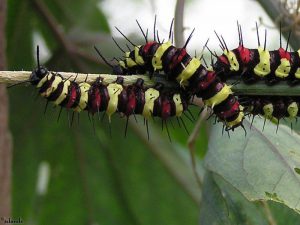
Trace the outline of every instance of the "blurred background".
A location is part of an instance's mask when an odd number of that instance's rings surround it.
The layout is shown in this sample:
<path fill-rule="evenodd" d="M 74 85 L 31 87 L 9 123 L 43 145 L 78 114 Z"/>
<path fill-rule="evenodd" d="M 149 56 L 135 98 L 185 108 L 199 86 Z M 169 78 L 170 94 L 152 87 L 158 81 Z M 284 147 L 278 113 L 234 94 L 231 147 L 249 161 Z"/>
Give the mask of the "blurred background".
<path fill-rule="evenodd" d="M 169 128 L 172 142 L 169 141 L 165 130 L 161 130 L 160 121 L 151 122 L 149 142 L 142 120 L 135 121 L 131 119 L 127 137 L 124 139 L 125 119 L 115 115 L 110 125 L 105 117 L 103 121 L 95 120 L 95 131 L 85 112 L 69 127 L 68 112 L 64 111 L 57 123 L 59 109 L 49 106 L 44 113 L 46 101 L 38 96 L 34 87 L 20 85 L 8 90 L 9 102 L 9 125 L 13 152 L 12 157 L 11 192 L 12 198 L 10 211 L 9 201 L 4 207 L 11 216 L 0 215 L 3 218 L 21 219 L 23 224 L 82 224 L 97 225 L 126 224 L 199 224 L 212 224 L 213 219 L 217 219 L 217 224 L 299 224 L 300 218 L 296 213 L 287 207 L 273 202 L 268 205 L 248 202 L 237 190 L 224 181 L 217 183 L 226 187 L 235 197 L 228 202 L 222 198 L 222 193 L 216 199 L 204 194 L 218 189 L 203 164 L 209 140 L 230 142 L 227 135 L 209 136 L 213 129 L 220 131 L 220 127 L 210 127 L 209 121 L 202 121 L 200 134 L 195 135 L 195 143 L 197 170 L 201 180 L 199 185 L 193 172 L 191 159 L 187 142 L 190 136 L 184 129 L 177 126 Z M 124 1 L 110 0 L 64 0 L 8 0 L 7 4 L 6 17 L 6 48 L 7 70 L 33 70 L 36 66 L 36 46 L 40 45 L 41 61 L 49 70 L 91 73 L 109 73 L 110 70 L 97 55 L 92 46 L 97 46 L 107 58 L 123 56 L 112 40 L 111 35 L 124 47 L 126 42 L 113 26 L 119 27 L 134 43 L 143 43 L 143 38 L 135 20 L 139 21 L 143 28 L 148 28 L 151 35 L 155 15 L 157 15 L 159 35 L 163 38 L 167 37 L 171 20 L 175 17 L 177 29 L 175 35 L 178 46 L 182 44 L 194 27 L 196 30 L 188 47 L 189 52 L 193 55 L 194 51 L 200 52 L 206 40 L 210 38 L 208 46 L 220 54 L 219 44 L 213 30 L 223 34 L 229 48 L 235 48 L 238 43 L 236 20 L 242 25 L 245 44 L 254 49 L 257 45 L 255 26 L 256 21 L 260 24 L 262 37 L 264 27 L 268 28 L 268 48 L 278 48 L 278 30 L 259 2 L 252 0 L 177 0 L 154 1 L 148 0 L 128 0 Z M 191 134 L 197 122 L 184 119 Z M 191 109 L 196 119 L 200 109 L 195 107 Z M 215 206 L 216 201 L 222 210 Z"/>

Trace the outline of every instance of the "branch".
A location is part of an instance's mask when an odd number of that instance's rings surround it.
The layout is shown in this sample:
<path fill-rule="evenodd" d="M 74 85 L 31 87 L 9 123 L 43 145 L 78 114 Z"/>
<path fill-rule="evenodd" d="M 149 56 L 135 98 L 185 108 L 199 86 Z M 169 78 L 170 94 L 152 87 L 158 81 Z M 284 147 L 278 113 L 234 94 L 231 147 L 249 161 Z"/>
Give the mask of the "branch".
<path fill-rule="evenodd" d="M 124 79 L 124 85 L 126 86 L 135 83 L 138 78 L 142 78 L 144 81 L 144 87 L 152 87 L 155 83 L 159 82 L 163 84 L 167 88 L 171 88 L 179 91 L 179 86 L 177 82 L 173 81 L 168 81 L 165 76 L 160 74 L 154 75 L 152 79 L 150 79 L 149 75 L 122 75 L 100 74 L 92 74 L 69 72 L 52 72 L 60 74 L 63 78 L 72 80 L 76 78 L 77 83 L 84 82 L 91 83 L 95 81 L 99 77 L 103 78 L 103 83 L 108 84 L 116 81 L 117 77 L 122 76 Z M 287 83 L 283 81 L 273 86 L 267 86 L 263 80 L 259 81 L 252 85 L 245 84 L 241 82 L 236 84 L 239 80 L 239 78 L 232 78 L 228 79 L 226 83 L 236 83 L 231 88 L 234 93 L 239 96 L 241 95 L 254 96 L 300 96 L 300 85 L 295 86 L 291 88 Z M 31 71 L 0 71 L 0 83 L 11 84 L 16 84 L 28 81 L 30 80 Z"/>
<path fill-rule="evenodd" d="M 78 67 L 83 71 L 84 67 L 82 63 L 77 56 L 81 57 L 90 61 L 97 63 L 102 63 L 104 66 L 105 64 L 100 58 L 99 60 L 94 57 L 91 57 L 90 55 L 79 49 L 70 41 L 68 39 L 62 29 L 60 29 L 60 26 L 45 4 L 40 0 L 32 0 L 34 6 L 37 10 L 41 17 L 49 27 L 52 31 L 54 36 L 62 46 L 63 48 Z"/>
<path fill-rule="evenodd" d="M 76 82 L 80 83 L 81 82 L 85 82 L 90 83 L 94 82 L 97 78 L 101 77 L 104 84 L 108 84 L 116 81 L 117 77 L 123 76 L 124 80 L 124 86 L 128 85 L 133 84 L 137 81 L 138 78 L 142 78 L 144 81 L 144 87 L 151 87 L 157 82 L 163 83 L 167 87 L 178 87 L 178 84 L 175 82 L 166 81 L 165 77 L 157 75 L 150 79 L 149 75 L 122 75 L 100 74 L 90 74 L 70 72 L 52 72 L 60 74 L 63 78 L 72 80 L 76 78 Z M 0 83 L 11 84 L 16 84 L 24 82 L 29 81 L 32 71 L 0 71 Z"/>
<path fill-rule="evenodd" d="M 232 86 L 232 90 L 236 95 L 263 96 L 300 96 L 300 87 L 299 85 L 293 86 L 288 85 L 286 81 L 281 81 L 277 84 L 272 86 L 267 85 L 264 80 L 261 80 L 251 85 L 241 82 L 236 85 Z M 229 84 L 232 83 L 237 82 L 241 79 L 237 77 L 237 80 L 233 79 L 229 79 L 225 82 Z"/>

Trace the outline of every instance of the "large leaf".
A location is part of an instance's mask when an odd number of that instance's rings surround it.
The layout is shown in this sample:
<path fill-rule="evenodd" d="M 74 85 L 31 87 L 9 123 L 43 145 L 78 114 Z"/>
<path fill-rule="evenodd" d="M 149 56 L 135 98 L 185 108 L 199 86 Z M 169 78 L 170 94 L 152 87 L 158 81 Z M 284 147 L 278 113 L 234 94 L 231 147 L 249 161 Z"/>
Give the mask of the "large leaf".
<path fill-rule="evenodd" d="M 291 132 L 290 128 L 284 126 L 280 126 L 276 134 L 276 126 L 269 121 L 262 132 L 263 120 L 258 119 L 254 123 L 250 131 L 250 123 L 246 120 L 244 124 L 248 135 L 245 137 L 241 129 L 234 133 L 230 139 L 226 135 L 222 136 L 220 126 L 216 126 L 212 133 L 208 153 L 206 157 L 206 167 L 210 170 L 218 174 L 231 184 L 238 190 L 248 199 L 252 201 L 257 200 L 271 200 L 280 202 L 297 211 L 300 211 L 300 176 L 299 172 L 300 164 L 300 150 L 299 146 L 300 140 L 299 135 Z"/>
<path fill-rule="evenodd" d="M 298 224 L 299 220 L 299 215 L 294 211 L 285 206 L 285 205 L 273 202 L 261 202 L 253 203 L 247 200 L 240 192 L 218 175 L 214 173 L 208 172 L 205 175 L 203 186 L 203 195 L 200 213 L 200 225 L 220 224 L 245 225 L 243 224 L 254 225 L 265 225 L 269 224 L 286 225 L 291 225 Z"/>
<path fill-rule="evenodd" d="M 235 189 L 229 184 L 217 175 L 210 172 L 207 172 L 204 179 L 203 190 L 203 200 L 201 205 L 200 216 L 200 225 L 223 224 L 241 224 L 239 225 L 247 224 L 251 224 L 268 225 L 267 218 L 264 214 L 262 208 L 258 204 L 254 204 L 250 202 L 245 198 Z"/>

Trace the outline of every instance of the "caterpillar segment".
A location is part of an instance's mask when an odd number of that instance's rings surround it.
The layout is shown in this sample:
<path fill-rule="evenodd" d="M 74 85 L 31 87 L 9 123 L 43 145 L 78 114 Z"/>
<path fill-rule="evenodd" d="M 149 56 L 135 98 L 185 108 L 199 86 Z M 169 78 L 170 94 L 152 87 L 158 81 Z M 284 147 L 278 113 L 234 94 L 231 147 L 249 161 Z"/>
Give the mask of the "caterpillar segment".
<path fill-rule="evenodd" d="M 298 97 L 291 96 L 279 97 L 254 96 L 243 97 L 245 111 L 252 115 L 252 123 L 255 116 L 260 115 L 265 118 L 264 125 L 267 119 L 273 121 L 277 124 L 277 130 L 280 120 L 284 119 L 290 121 L 292 129 L 292 123 L 295 122 L 300 115 L 299 107 L 300 101 Z"/>
<path fill-rule="evenodd" d="M 258 49 L 250 49 L 245 47 L 243 41 L 243 36 L 241 26 L 237 24 L 238 29 L 239 41 L 238 47 L 232 50 L 228 49 L 224 40 L 216 33 L 218 40 L 223 51 L 223 55 L 217 56 L 217 60 L 213 67 L 222 81 L 225 81 L 232 76 L 236 76 L 241 77 L 244 82 L 250 84 L 257 82 L 259 80 L 264 80 L 267 85 L 273 85 L 281 81 L 286 80 L 290 86 L 299 84 L 300 78 L 300 58 L 299 51 L 291 52 L 288 51 L 288 45 L 291 32 L 289 34 L 286 46 L 285 48 L 282 47 L 281 34 L 281 25 L 280 28 L 280 45 L 278 49 L 270 51 L 266 49 L 267 32 L 265 30 L 265 36 L 264 45 L 262 46 L 260 42 L 257 23 L 256 25 L 258 45 Z"/>

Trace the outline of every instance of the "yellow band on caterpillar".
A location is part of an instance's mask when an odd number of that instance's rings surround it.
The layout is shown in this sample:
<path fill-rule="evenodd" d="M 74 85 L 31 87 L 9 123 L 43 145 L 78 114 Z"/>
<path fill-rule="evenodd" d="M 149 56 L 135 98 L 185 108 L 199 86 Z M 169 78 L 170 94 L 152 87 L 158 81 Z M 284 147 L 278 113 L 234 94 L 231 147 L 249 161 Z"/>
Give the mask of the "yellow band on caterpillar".
<path fill-rule="evenodd" d="M 85 109 L 87 105 L 88 99 L 88 91 L 90 87 L 90 84 L 83 82 L 85 83 L 81 83 L 79 84 L 80 92 L 80 98 L 78 106 L 74 109 L 74 111 L 79 112 Z"/>
<path fill-rule="evenodd" d="M 154 106 L 154 102 L 159 96 L 159 91 L 155 89 L 151 88 L 149 88 L 145 93 L 145 102 L 142 114 L 144 117 L 144 118 L 148 119 L 151 118 L 153 112 Z"/>
<path fill-rule="evenodd" d="M 227 99 L 229 95 L 233 93 L 229 85 L 224 84 L 224 87 L 219 92 L 209 99 L 205 100 L 204 99 L 204 104 L 208 106 L 211 106 L 212 108 L 216 105 L 220 104 L 222 102 L 226 99 Z"/>
<path fill-rule="evenodd" d="M 200 60 L 196 58 L 192 58 L 192 59 L 179 75 L 178 75 L 176 79 L 180 84 L 181 86 L 186 84 L 188 83 L 184 81 L 188 81 L 190 77 L 194 74 L 201 64 L 201 62 Z"/>
<path fill-rule="evenodd" d="M 273 113 L 274 109 L 273 104 L 270 103 L 265 105 L 264 104 L 263 109 L 264 114 L 263 116 L 269 119 L 271 119 L 273 117 Z"/>
<path fill-rule="evenodd" d="M 45 97 L 49 97 L 51 93 L 55 91 L 56 90 L 58 85 L 62 80 L 63 79 L 59 76 L 55 76 L 53 81 L 50 87 L 46 90 L 44 91 L 46 92 L 41 93 L 41 96 Z"/>
<path fill-rule="evenodd" d="M 295 73 L 295 78 L 300 79 L 300 69 L 299 67 Z"/>
<path fill-rule="evenodd" d="M 126 63 L 129 69 L 130 68 L 131 68 L 137 65 L 137 64 L 134 60 L 130 58 L 130 52 L 126 52 L 125 55 L 126 59 Z"/>
<path fill-rule="evenodd" d="M 296 118 L 299 110 L 298 104 L 295 102 L 293 102 L 289 104 L 287 109 L 288 115 L 289 113 L 289 118 L 291 119 Z"/>
<path fill-rule="evenodd" d="M 142 56 L 139 55 L 139 51 L 141 47 L 142 46 L 135 46 L 134 50 L 135 60 L 137 64 L 141 66 L 145 64 L 144 60 L 143 60 Z"/>
<path fill-rule="evenodd" d="M 172 46 L 172 44 L 169 40 L 168 42 L 161 44 L 156 51 L 152 59 L 152 65 L 155 71 L 156 70 L 161 70 L 162 68 L 162 61 L 161 59 L 163 55 L 168 48 Z"/>
<path fill-rule="evenodd" d="M 238 116 L 234 121 L 226 122 L 225 123 L 226 126 L 231 128 L 234 127 L 242 122 L 244 118 L 244 113 L 242 112 L 242 108 L 241 111 Z"/>
<path fill-rule="evenodd" d="M 51 79 L 53 75 L 51 74 L 53 73 L 48 73 L 47 75 L 42 78 L 36 86 L 36 88 L 41 88 L 42 86 L 46 81 Z"/>
<path fill-rule="evenodd" d="M 270 65 L 270 54 L 268 50 L 264 50 L 262 47 L 258 47 L 259 59 L 259 63 L 255 66 L 254 71 L 254 73 L 258 76 L 263 77 L 267 75 L 271 72 Z"/>
<path fill-rule="evenodd" d="M 299 67 L 295 73 L 295 78 L 300 79 L 300 69 Z M 300 48 L 297 52 L 299 57 L 300 57 Z M 300 66 L 299 64 L 298 67 Z"/>
<path fill-rule="evenodd" d="M 126 66 L 124 61 L 119 61 L 119 65 L 124 69 L 126 69 Z"/>
<path fill-rule="evenodd" d="M 111 122 L 111 115 L 116 112 L 118 104 L 118 97 L 120 93 L 121 93 L 123 89 L 122 85 L 115 83 L 111 83 L 113 84 L 109 84 L 107 87 L 109 98 L 108 105 L 106 111 L 107 114 L 109 118 L 109 122 Z"/>
<path fill-rule="evenodd" d="M 279 61 L 281 61 L 280 65 L 278 67 L 275 72 L 276 77 L 282 78 L 286 78 L 289 74 L 291 68 L 290 61 L 285 58 L 283 58 Z"/>
<path fill-rule="evenodd" d="M 173 96 L 173 100 L 175 104 L 176 110 L 176 116 L 179 117 L 182 115 L 183 110 L 183 106 L 180 94 L 174 94 Z"/>
<path fill-rule="evenodd" d="M 71 82 L 69 80 L 65 80 L 67 81 L 64 81 L 63 85 L 63 89 L 59 97 L 53 102 L 55 105 L 59 105 L 66 97 L 68 92 L 68 88 L 69 88 Z"/>
<path fill-rule="evenodd" d="M 233 71 L 239 71 L 239 63 L 234 52 L 230 51 L 228 51 L 225 49 L 223 53 L 227 58 L 230 64 L 230 70 Z"/>

